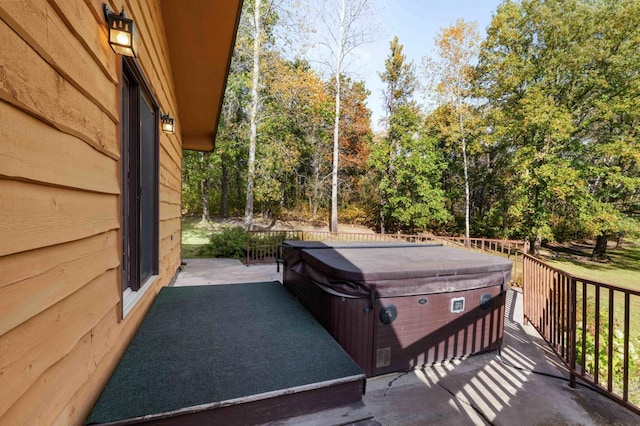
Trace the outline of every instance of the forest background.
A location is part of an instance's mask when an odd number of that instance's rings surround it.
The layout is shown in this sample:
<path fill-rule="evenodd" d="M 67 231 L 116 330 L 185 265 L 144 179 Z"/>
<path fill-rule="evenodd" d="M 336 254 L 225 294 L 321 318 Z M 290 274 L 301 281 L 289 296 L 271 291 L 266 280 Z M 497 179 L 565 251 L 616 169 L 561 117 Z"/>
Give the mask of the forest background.
<path fill-rule="evenodd" d="M 184 151 L 183 206 L 185 214 L 222 217 L 243 216 L 246 228 L 252 227 L 254 213 L 265 217 L 328 223 L 335 232 L 339 223 L 364 225 L 379 232 L 430 233 L 530 240 L 534 249 L 544 241 L 596 240 L 594 257 L 603 256 L 609 239 L 638 235 L 640 212 L 640 2 L 633 0 L 539 0 L 505 1 L 499 5 L 485 34 L 480 34 L 474 23 L 461 20 L 441 29 L 435 39 L 436 51 L 416 64 L 405 57 L 401 40 L 393 37 L 380 78 L 384 85 L 385 116 L 380 131 L 373 132 L 366 83 L 353 79 L 345 65 L 354 48 L 375 38 L 375 13 L 367 0 L 334 0 L 309 2 L 245 0 L 214 150 L 209 153 Z M 326 46 L 326 58 L 309 57 L 303 34 L 316 34 L 309 42 Z"/>

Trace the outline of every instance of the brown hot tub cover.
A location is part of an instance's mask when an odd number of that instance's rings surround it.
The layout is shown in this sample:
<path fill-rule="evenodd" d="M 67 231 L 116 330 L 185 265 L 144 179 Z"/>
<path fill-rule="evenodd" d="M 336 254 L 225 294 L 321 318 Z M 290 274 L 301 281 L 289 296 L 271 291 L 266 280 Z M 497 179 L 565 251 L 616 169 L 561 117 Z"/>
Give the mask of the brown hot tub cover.
<path fill-rule="evenodd" d="M 374 293 L 377 298 L 410 295 L 442 293 L 475 289 L 505 284 L 510 281 L 512 264 L 508 259 L 439 245 L 383 243 L 369 244 L 331 244 L 318 242 L 286 241 L 284 245 L 283 257 L 288 269 L 308 277 L 325 290 L 341 296 L 360 298 L 369 297 Z"/>

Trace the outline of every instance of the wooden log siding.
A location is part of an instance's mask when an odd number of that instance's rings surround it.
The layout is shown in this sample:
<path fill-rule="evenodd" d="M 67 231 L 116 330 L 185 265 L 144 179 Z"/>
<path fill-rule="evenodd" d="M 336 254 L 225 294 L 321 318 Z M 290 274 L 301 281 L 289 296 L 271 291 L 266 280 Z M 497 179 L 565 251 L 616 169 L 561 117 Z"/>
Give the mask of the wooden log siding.
<path fill-rule="evenodd" d="M 3 47 L 0 51 L 0 62 L 3 66 L 0 72 L 0 98 L 54 126 L 64 132 L 78 137 L 96 149 L 105 153 L 115 159 L 119 158 L 119 147 L 116 132 L 117 124 L 93 102 L 60 75 L 60 73 L 49 64 L 17 33 L 4 22 L 0 22 L 0 38 L 3 42 Z M 118 88 L 112 85 L 114 91 Z"/>
<path fill-rule="evenodd" d="M 120 191 L 118 184 L 118 162 L 100 153 L 78 138 L 58 131 L 39 120 L 5 103 L 0 103 L 0 141 L 0 176 L 34 182 L 46 182 L 51 185 L 117 195 Z M 24 155 L 25 151 L 36 154 L 37 155 Z"/>
<path fill-rule="evenodd" d="M 121 313 L 121 231 L 119 106 L 119 59 L 108 46 L 101 0 L 26 0 L 0 3 L 0 216 L 0 361 L 0 424 L 82 424 L 161 286 L 168 285 L 180 264 L 180 242 L 182 141 L 179 132 L 170 136 L 160 133 L 159 278 L 124 320 Z M 138 61 L 163 112 L 170 111 L 180 124 L 159 0 L 107 2 L 114 11 L 123 7 L 138 25 L 141 41 Z"/>
<path fill-rule="evenodd" d="M 23 2 L 10 1 L 0 3 L 0 12 L 9 22 L 14 21 L 13 29 L 23 38 L 28 40 L 33 49 L 58 72 L 64 76 L 66 81 L 73 86 L 105 112 L 114 121 L 118 121 L 117 93 L 112 88 L 118 81 L 114 69 L 107 75 L 74 33 L 66 30 L 63 20 L 46 0 L 32 0 L 27 8 Z"/>

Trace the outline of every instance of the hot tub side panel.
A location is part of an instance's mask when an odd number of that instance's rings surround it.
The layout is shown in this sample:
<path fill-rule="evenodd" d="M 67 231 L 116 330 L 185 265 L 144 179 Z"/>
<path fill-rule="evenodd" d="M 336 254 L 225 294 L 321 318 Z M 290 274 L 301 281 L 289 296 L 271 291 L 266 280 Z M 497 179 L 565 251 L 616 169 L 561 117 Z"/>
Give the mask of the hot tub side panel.
<path fill-rule="evenodd" d="M 448 293 L 390 298 L 382 298 L 377 301 L 372 369 L 363 368 L 368 375 L 373 376 L 406 369 L 496 349 L 502 341 L 505 293 L 500 285 L 494 287 Z M 380 321 L 380 313 L 391 305 L 395 306 L 397 318 L 389 325 Z M 464 298 L 465 308 L 463 312 L 452 313 L 452 300 L 458 302 Z M 480 306 L 480 301 L 483 295 L 491 301 Z"/>
<path fill-rule="evenodd" d="M 369 298 L 348 298 L 327 293 L 307 278 L 292 271 L 286 271 L 285 285 L 312 314 L 369 377 L 497 349 L 503 339 L 503 326 L 505 294 L 501 285 L 485 288 L 446 293 L 376 299 L 373 310 Z M 384 324 L 380 319 L 380 312 L 391 305 L 395 306 L 398 314 L 392 324 Z M 465 308 L 463 312 L 451 313 L 451 300 L 459 300 L 464 297 Z M 490 294 L 490 305 L 484 309 L 480 307 L 480 298 Z"/>
<path fill-rule="evenodd" d="M 346 298 L 330 294 L 324 292 L 323 299 L 324 312 L 321 323 L 347 353 L 363 370 L 368 377 L 373 376 L 374 366 L 374 346 L 376 331 L 375 310 L 371 308 L 369 299 L 357 298 Z"/>
<path fill-rule="evenodd" d="M 298 273 L 288 268 L 284 269 L 283 284 L 330 334 L 338 343 L 365 372 L 369 377 L 373 368 L 373 350 L 375 331 L 375 314 L 369 299 L 357 298 L 347 298 L 327 293 L 306 276 Z"/>
<path fill-rule="evenodd" d="M 295 271 L 286 266 L 283 273 L 283 284 L 301 303 L 312 315 L 312 316 L 326 328 L 326 326 L 323 322 L 326 310 L 324 306 L 324 296 L 325 292 L 319 287 L 315 285 L 309 278 Z"/>

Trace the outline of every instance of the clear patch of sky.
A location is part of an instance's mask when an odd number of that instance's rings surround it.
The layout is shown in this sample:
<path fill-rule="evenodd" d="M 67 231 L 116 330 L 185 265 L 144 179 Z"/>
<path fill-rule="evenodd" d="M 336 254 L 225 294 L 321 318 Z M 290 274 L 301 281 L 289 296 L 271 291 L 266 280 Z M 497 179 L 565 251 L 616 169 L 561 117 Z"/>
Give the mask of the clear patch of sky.
<path fill-rule="evenodd" d="M 482 39 L 501 0 L 377 0 L 380 23 L 379 40 L 360 46 L 355 54 L 357 59 L 352 57 L 350 71 L 354 79 L 364 80 L 371 93 L 367 103 L 372 112 L 372 125 L 375 130 L 381 130 L 380 119 L 384 118 L 384 111 L 382 95 L 383 84 L 378 76 L 384 69 L 384 62 L 390 51 L 390 42 L 394 36 L 398 36 L 399 42 L 404 46 L 403 50 L 408 60 L 413 62 L 419 69 L 423 56 L 434 56 L 434 38 L 441 28 L 449 26 L 461 18 L 467 21 L 476 21 Z"/>

